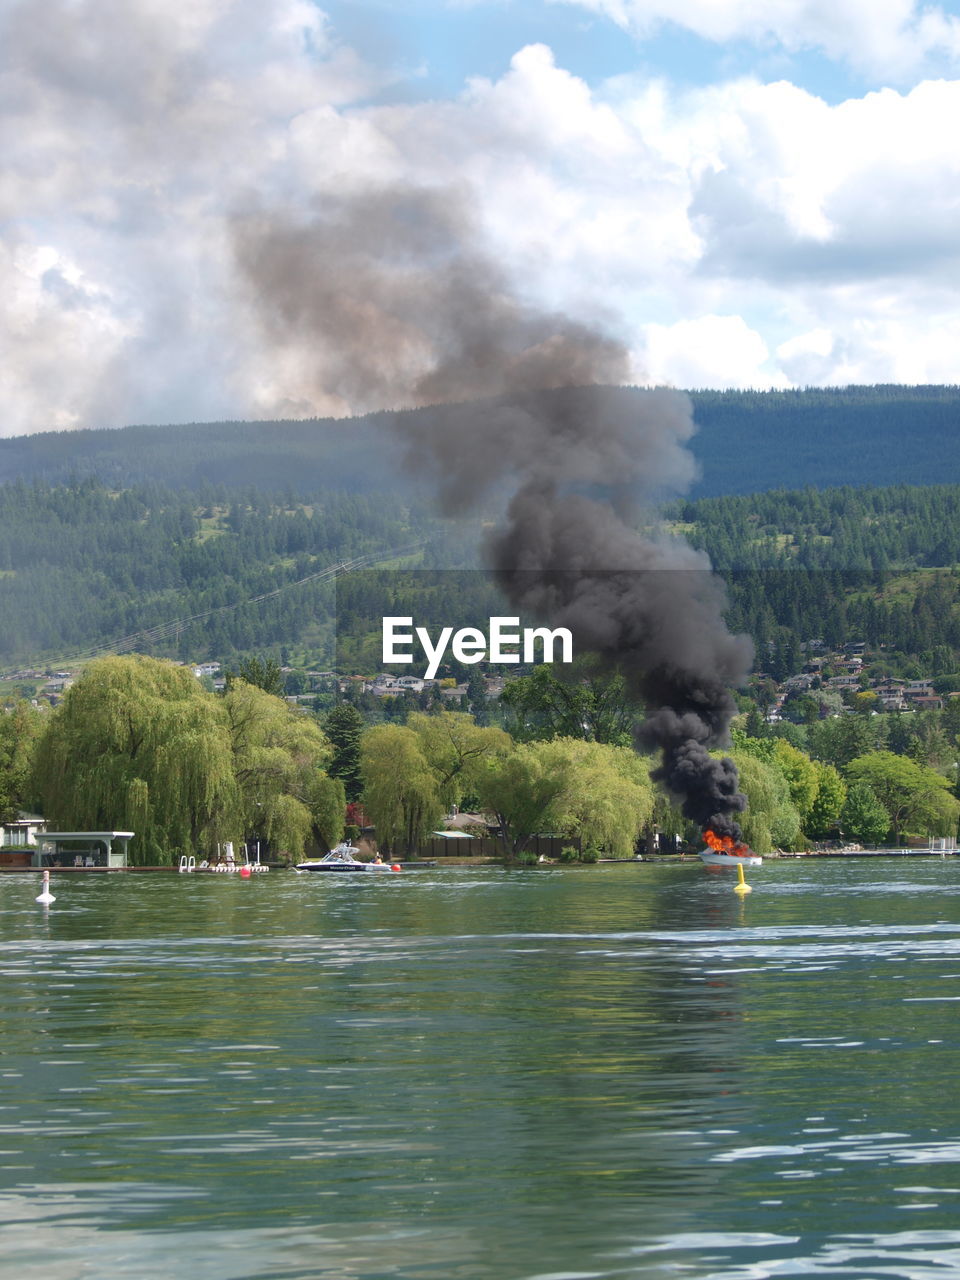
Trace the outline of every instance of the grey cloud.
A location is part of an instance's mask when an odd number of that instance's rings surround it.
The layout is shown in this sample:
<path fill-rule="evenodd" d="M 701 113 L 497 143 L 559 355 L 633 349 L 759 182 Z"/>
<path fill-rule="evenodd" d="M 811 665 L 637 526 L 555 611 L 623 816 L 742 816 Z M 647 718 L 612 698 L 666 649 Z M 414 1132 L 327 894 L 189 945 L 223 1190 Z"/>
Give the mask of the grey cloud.
<path fill-rule="evenodd" d="M 835 231 L 825 240 L 801 235 L 789 223 L 784 213 L 763 200 L 757 190 L 757 175 L 725 170 L 709 172 L 699 180 L 690 205 L 690 220 L 705 244 L 697 269 L 702 275 L 763 280 L 774 284 L 875 282 L 886 278 L 948 273 L 954 277 L 960 268 L 960 244 L 951 200 L 938 201 L 926 182 L 913 186 L 891 173 L 853 189 L 843 185 L 833 192 L 823 211 Z"/>
<path fill-rule="evenodd" d="M 591 382 L 622 383 L 629 373 L 629 357 L 623 343 L 564 315 L 545 313 L 524 303 L 486 248 L 470 207 L 469 192 L 462 188 L 412 188 L 399 186 L 325 198 L 307 221 L 276 212 L 239 216 L 234 223 L 235 258 L 248 285 L 248 297 L 260 318 L 262 341 L 295 356 L 303 379 L 317 397 L 337 395 L 356 409 L 402 407 Z"/>

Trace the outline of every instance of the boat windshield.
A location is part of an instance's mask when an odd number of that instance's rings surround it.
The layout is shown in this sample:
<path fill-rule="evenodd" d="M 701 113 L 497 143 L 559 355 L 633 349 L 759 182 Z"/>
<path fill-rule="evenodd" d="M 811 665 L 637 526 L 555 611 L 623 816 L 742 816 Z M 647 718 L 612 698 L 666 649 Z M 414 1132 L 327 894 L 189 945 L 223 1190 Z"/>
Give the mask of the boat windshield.
<path fill-rule="evenodd" d="M 333 862 L 340 861 L 353 862 L 358 860 L 356 856 L 359 852 L 359 848 L 343 844 L 337 846 L 320 860 L 324 862 Z"/>

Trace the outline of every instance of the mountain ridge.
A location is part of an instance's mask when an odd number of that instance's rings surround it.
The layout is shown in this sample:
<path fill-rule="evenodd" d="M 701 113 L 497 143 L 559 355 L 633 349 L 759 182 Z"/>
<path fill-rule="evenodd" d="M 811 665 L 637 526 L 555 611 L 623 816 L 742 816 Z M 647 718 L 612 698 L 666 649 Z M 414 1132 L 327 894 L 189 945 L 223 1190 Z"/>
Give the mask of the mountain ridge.
<path fill-rule="evenodd" d="M 808 487 L 823 488 L 847 485 L 931 484 L 960 481 L 960 387 L 881 385 L 790 391 L 692 391 L 697 433 L 689 446 L 701 471 L 688 496 L 697 498 Z M 355 418 L 237 421 L 48 432 L 0 439 L 0 483 L 38 479 L 54 485 L 91 476 L 118 488 L 151 483 L 189 490 L 214 485 L 315 493 L 324 487 L 368 493 L 391 488 L 417 493 L 416 469 L 402 466 L 402 446 L 390 423 L 410 415 L 430 415 L 442 425 L 447 405 L 416 410 L 382 411 Z M 629 413 L 631 398 L 645 394 L 641 388 L 611 387 L 600 390 Z M 536 393 L 538 397 L 562 396 L 562 391 Z"/>

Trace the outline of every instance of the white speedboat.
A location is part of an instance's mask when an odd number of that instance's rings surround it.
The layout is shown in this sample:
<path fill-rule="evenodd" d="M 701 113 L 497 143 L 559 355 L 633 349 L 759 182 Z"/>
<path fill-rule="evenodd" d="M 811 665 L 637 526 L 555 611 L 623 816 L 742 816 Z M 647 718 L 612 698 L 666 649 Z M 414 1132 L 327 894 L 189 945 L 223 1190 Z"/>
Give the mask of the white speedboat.
<path fill-rule="evenodd" d="M 297 864 L 295 868 L 298 873 L 307 872 L 365 873 L 399 871 L 399 865 L 375 861 L 361 861 L 357 856 L 359 849 L 346 843 L 341 843 L 322 858 L 305 860 Z"/>
<path fill-rule="evenodd" d="M 700 850 L 699 856 L 706 865 L 733 868 L 737 866 L 750 867 L 762 866 L 763 857 L 748 850 L 742 854 L 727 852 L 720 852 L 709 849 Z"/>

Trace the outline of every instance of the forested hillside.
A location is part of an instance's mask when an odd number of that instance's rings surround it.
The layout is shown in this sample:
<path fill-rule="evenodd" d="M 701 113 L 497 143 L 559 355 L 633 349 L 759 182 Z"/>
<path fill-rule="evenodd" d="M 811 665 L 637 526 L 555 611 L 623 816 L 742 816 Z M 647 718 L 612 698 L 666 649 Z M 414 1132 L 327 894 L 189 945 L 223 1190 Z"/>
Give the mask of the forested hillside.
<path fill-rule="evenodd" d="M 692 497 L 758 492 L 766 489 L 960 482 L 960 387 L 875 386 L 781 392 L 692 392 L 698 432 L 691 445 L 702 472 Z M 357 492 L 385 490 L 418 493 L 416 453 L 411 470 L 401 467 L 401 438 L 417 436 L 412 427 L 418 416 L 427 416 L 442 429 L 444 416 L 456 411 L 437 407 L 395 415 L 383 413 L 355 419 L 242 423 L 233 422 L 48 433 L 0 440 L 0 482 L 37 478 L 53 485 L 94 475 L 114 489 L 146 484 L 192 489 L 204 485 L 290 491 L 302 498 L 326 487 Z M 633 388 L 607 388 L 602 393 L 628 413 L 644 391 Z M 565 395 L 557 391 L 538 393 L 542 401 Z"/>
<path fill-rule="evenodd" d="M 231 660 L 245 654 L 295 655 L 302 664 L 329 666 L 334 661 L 332 584 L 314 576 L 339 562 L 369 555 L 369 564 L 417 544 L 421 549 L 401 562 L 412 571 L 349 576 L 339 584 L 340 660 L 343 670 L 366 671 L 377 665 L 379 613 L 415 614 L 422 623 L 469 625 L 495 611 L 495 595 L 479 576 L 442 579 L 421 570 L 476 566 L 481 521 L 442 522 L 391 494 L 319 493 L 309 502 L 252 488 L 240 493 L 211 487 L 192 493 L 145 485 L 115 492 L 91 478 L 62 486 L 20 482 L 0 487 L 0 666 L 56 662 L 112 646 L 187 660 Z M 960 505 L 960 485 L 900 486 L 879 489 L 857 488 L 774 492 L 676 503 L 667 513 L 673 529 L 706 550 L 730 587 L 729 625 L 755 637 L 762 666 L 780 677 L 797 669 L 802 641 L 818 637 L 834 648 L 854 638 L 918 660 L 925 676 L 960 671 L 960 537 L 954 516 Z"/>
<path fill-rule="evenodd" d="M 694 392 L 695 419 L 700 429 L 691 446 L 702 467 L 702 479 L 692 492 L 696 497 L 810 487 L 912 485 L 960 482 L 960 389 L 952 386 L 878 386 L 760 392 Z"/>
<path fill-rule="evenodd" d="M 224 489 L 189 494 L 153 486 L 114 492 L 91 479 L 64 486 L 18 483 L 0 487 L 0 664 L 79 655 L 131 635 L 132 642 L 121 647 L 193 660 L 297 644 L 331 660 L 333 596 L 330 582 L 294 584 L 343 559 L 398 548 L 424 536 L 431 524 L 385 496 L 327 491 L 314 502 L 288 505 L 285 499 L 257 490 L 229 497 Z M 183 623 L 157 639 L 136 634 L 177 621 Z"/>
<path fill-rule="evenodd" d="M 941 486 L 782 491 L 677 504 L 678 531 L 707 551 L 715 568 L 728 582 L 731 605 L 727 618 L 732 629 L 753 635 L 760 662 L 780 679 L 798 669 L 801 642 L 817 637 L 833 648 L 855 639 L 919 661 L 923 674 L 933 676 L 960 671 L 960 531 L 956 523 L 960 486 Z"/>
<path fill-rule="evenodd" d="M 960 565 L 960 524 L 957 519 L 958 485 L 938 484 L 921 487 L 902 485 L 873 488 L 847 486 L 818 491 L 812 488 L 800 491 L 783 488 L 762 493 L 674 504 L 669 510 L 690 542 L 707 550 L 717 571 L 784 568 L 880 570 Z"/>

